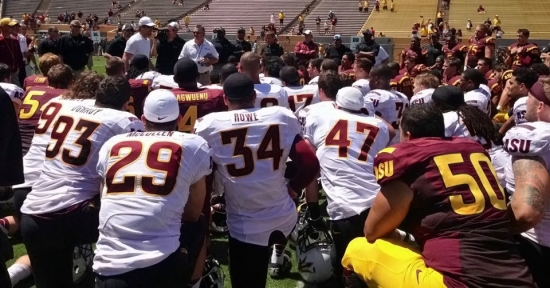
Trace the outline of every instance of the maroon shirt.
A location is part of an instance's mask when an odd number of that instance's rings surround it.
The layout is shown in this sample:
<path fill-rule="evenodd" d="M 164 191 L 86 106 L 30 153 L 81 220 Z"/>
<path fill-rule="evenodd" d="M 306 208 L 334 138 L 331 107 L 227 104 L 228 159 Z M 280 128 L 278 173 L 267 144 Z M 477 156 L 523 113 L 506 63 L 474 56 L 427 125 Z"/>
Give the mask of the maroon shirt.
<path fill-rule="evenodd" d="M 151 89 L 151 84 L 149 80 L 137 79 L 130 79 L 129 81 L 131 88 L 131 94 L 129 103 L 128 108 L 128 112 L 132 113 L 141 119 L 143 112 L 143 105 L 146 97 Z"/>
<path fill-rule="evenodd" d="M 442 274 L 444 283 L 448 287 L 467 287 L 471 288 L 484 287 L 489 283 L 494 287 L 534 287 L 533 280 L 524 260 L 517 250 L 517 246 L 509 230 L 509 218 L 507 214 L 505 193 L 499 183 L 487 152 L 480 144 L 468 138 L 455 137 L 453 138 L 422 138 L 394 145 L 381 151 L 374 160 L 374 171 L 380 185 L 383 186 L 395 180 L 404 182 L 413 192 L 413 197 L 408 214 L 402 224 L 404 229 L 413 235 L 420 247 L 422 257 L 427 267 L 431 267 Z"/>
<path fill-rule="evenodd" d="M 180 115 L 182 115 L 182 119 L 178 126 L 178 131 L 191 133 L 194 129 L 195 121 L 199 118 L 203 117 L 208 114 L 215 112 L 227 111 L 227 107 L 223 100 L 223 90 L 221 89 L 199 88 L 192 91 L 183 90 L 179 88 L 170 90 L 175 94 L 179 103 Z"/>
<path fill-rule="evenodd" d="M 33 75 L 26 77 L 24 80 L 24 84 L 23 88 L 26 92 L 29 88 L 33 87 L 37 87 L 48 86 L 48 81 L 47 77 L 42 76 L 38 75 Z"/>
<path fill-rule="evenodd" d="M 296 44 L 294 50 L 295 53 L 297 58 L 302 59 L 312 59 L 317 57 L 318 55 L 318 46 L 312 41 L 308 43 L 304 42 L 306 41 L 301 41 Z M 301 51 L 307 51 L 305 52 L 299 52 Z"/>
<path fill-rule="evenodd" d="M 469 43 L 468 49 L 467 51 L 468 61 L 467 65 L 470 67 L 475 67 L 479 58 L 485 57 L 485 48 L 490 46 L 494 47 L 496 42 L 496 38 L 489 36 L 483 38 L 478 40 L 474 37 L 470 38 Z"/>
<path fill-rule="evenodd" d="M 15 72 L 19 69 L 23 69 L 24 67 L 23 55 L 22 55 L 19 43 L 19 41 L 10 37 L 5 38 L 0 34 L 0 63 L 3 63 L 9 66 L 11 72 Z"/>

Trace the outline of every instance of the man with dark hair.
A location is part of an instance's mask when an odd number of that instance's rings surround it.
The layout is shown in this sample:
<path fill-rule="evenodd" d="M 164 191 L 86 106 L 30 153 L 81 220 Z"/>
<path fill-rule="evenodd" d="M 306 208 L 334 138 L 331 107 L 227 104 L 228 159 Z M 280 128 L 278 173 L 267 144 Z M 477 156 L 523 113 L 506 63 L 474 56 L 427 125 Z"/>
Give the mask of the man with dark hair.
<path fill-rule="evenodd" d="M 490 114 L 491 110 L 490 104 L 491 104 L 490 98 L 491 96 L 487 94 L 488 93 L 479 86 L 485 82 L 485 76 L 478 70 L 474 68 L 471 68 L 464 71 L 461 76 L 459 88 L 465 93 L 464 95 L 465 101 L 468 105 L 475 106 L 488 115 Z"/>
<path fill-rule="evenodd" d="M 153 41 L 157 41 L 157 59 L 155 65 L 156 70 L 161 74 L 166 75 L 172 74 L 174 65 L 178 60 L 179 55 L 186 41 L 178 36 L 179 24 L 176 22 L 170 22 L 166 27 L 166 37 L 158 37 Z"/>
<path fill-rule="evenodd" d="M 409 77 L 408 73 L 400 73 L 400 68 L 399 63 L 395 62 L 391 62 L 387 65 L 392 69 L 392 78 L 390 83 L 391 89 L 400 92 L 406 95 L 413 94 L 412 89 L 412 81 L 411 77 Z"/>
<path fill-rule="evenodd" d="M 224 111 L 228 110 L 223 101 L 223 90 L 204 87 L 198 88 L 197 81 L 199 77 L 198 67 L 192 59 L 183 58 L 178 61 L 174 67 L 174 81 L 178 84 L 178 88 L 172 89 L 171 92 L 175 95 L 178 102 L 181 115 L 181 120 L 178 124 L 178 131 L 183 132 L 192 133 L 196 120 L 210 113 Z"/>
<path fill-rule="evenodd" d="M 237 62 L 239 62 L 242 55 L 246 52 L 252 51 L 252 47 L 250 43 L 251 42 L 246 41 L 245 38 L 246 34 L 246 30 L 242 27 L 240 27 L 237 31 L 237 39 L 235 40 L 234 49 L 234 55 L 237 59 Z"/>
<path fill-rule="evenodd" d="M 357 88 L 365 95 L 370 91 L 369 79 L 369 75 L 373 65 L 371 61 L 365 58 L 359 58 L 358 60 L 357 58 L 353 67 L 355 78 L 356 81 L 351 86 Z"/>
<path fill-rule="evenodd" d="M 324 60 L 321 58 L 317 58 L 309 61 L 308 67 L 307 69 L 308 75 L 311 79 L 308 84 L 313 85 L 317 84 L 321 70 L 321 65 Z"/>
<path fill-rule="evenodd" d="M 284 53 L 283 47 L 282 47 L 278 44 L 273 31 L 270 31 L 266 33 L 265 38 L 266 43 L 260 50 L 260 55 L 267 57 L 272 56 L 281 57 Z"/>
<path fill-rule="evenodd" d="M 242 73 L 248 75 L 253 80 L 256 93 L 255 107 L 260 108 L 271 106 L 279 106 L 288 107 L 288 97 L 287 93 L 280 85 L 272 84 L 267 84 L 261 81 L 259 74 L 261 66 L 260 61 L 260 56 L 251 52 L 247 52 L 241 57 L 240 68 Z M 266 68 L 269 72 L 267 76 L 271 76 L 269 73 L 278 73 L 273 75 L 274 77 L 279 77 L 280 70 L 284 65 L 280 57 L 269 57 L 268 59 L 269 63 L 263 63 L 267 66 Z M 271 78 L 279 81 L 279 79 Z"/>
<path fill-rule="evenodd" d="M 48 28 L 48 36 L 44 39 L 41 40 L 38 46 L 37 52 L 40 57 L 45 54 L 48 53 L 57 54 L 58 52 L 58 41 L 60 37 L 59 31 L 57 27 L 53 25 L 53 27 Z"/>
<path fill-rule="evenodd" d="M 280 71 L 283 67 L 287 66 L 285 62 L 279 57 L 270 56 L 265 59 L 262 63 L 263 69 L 263 74 L 264 76 L 260 78 L 261 83 L 268 84 L 283 86 L 281 80 L 279 79 Z"/>
<path fill-rule="evenodd" d="M 539 81 L 547 79 L 550 75 L 550 68 L 543 63 L 535 63 L 528 67 L 534 71 L 534 72 L 538 74 L 539 78 Z"/>
<path fill-rule="evenodd" d="M 475 68 L 481 72 L 485 77 L 485 78 L 489 78 L 489 77 L 492 72 L 492 60 L 488 58 L 484 57 L 482 57 L 478 59 L 477 65 Z"/>
<path fill-rule="evenodd" d="M 374 64 L 376 64 L 376 58 L 378 55 L 381 46 L 374 41 L 372 33 L 370 29 L 367 29 L 362 32 L 363 34 L 363 41 L 356 46 L 355 53 L 357 59 L 365 57 L 370 60 Z"/>
<path fill-rule="evenodd" d="M 294 112 L 295 112 L 308 106 L 319 102 L 318 88 L 317 85 L 300 85 L 300 76 L 296 68 L 290 66 L 286 66 L 281 69 L 280 74 L 280 78 L 285 89 L 288 95 L 289 104 L 289 108 Z"/>
<path fill-rule="evenodd" d="M 355 61 L 355 55 L 351 52 L 345 52 L 341 59 L 341 64 L 338 68 L 339 74 L 353 74 L 353 65 Z"/>
<path fill-rule="evenodd" d="M 462 137 L 446 138 L 444 132 L 444 120 L 439 109 L 429 104 L 419 104 L 408 109 L 402 117 L 401 142 L 378 153 L 374 161 L 374 172 L 381 189 L 375 198 L 364 226 L 365 237 L 356 238 L 348 245 L 342 264 L 344 268 L 354 272 L 371 287 L 482 287 L 485 282 L 501 287 L 534 287 L 532 278 L 509 230 L 510 221 L 506 208 L 506 195 L 495 176 L 495 170 L 484 148 L 478 143 Z M 453 182 L 461 171 L 471 171 L 467 183 L 485 183 L 483 189 L 460 182 Z M 455 195 L 470 195 L 473 200 L 467 204 Z M 410 232 L 421 249 L 413 248 L 409 243 L 411 236 L 406 232 Z M 452 90 L 461 93 L 456 87 L 443 87 Z"/>
<path fill-rule="evenodd" d="M 327 72 L 331 71 L 337 73 L 338 73 L 338 65 L 331 59 L 324 59 L 321 64 L 320 67 L 320 72 Z"/>
<path fill-rule="evenodd" d="M 130 97 L 131 88 L 127 80 L 121 76 L 106 77 L 100 84 L 96 97 L 95 106 L 81 105 L 62 105 L 56 113 L 57 119 L 52 129 L 51 138 L 56 143 L 47 147 L 45 155 L 48 161 L 44 161 L 41 173 L 21 207 L 21 232 L 32 266 L 33 277 L 38 287 L 73 287 L 73 253 L 75 246 L 96 242 L 98 235 L 98 211 L 93 199 L 98 195 L 102 179 L 97 177 L 96 166 L 99 159 L 98 153 L 102 145 L 113 136 L 127 132 L 144 130 L 142 122 L 132 114 L 123 111 Z"/>
<path fill-rule="evenodd" d="M 92 57 L 94 49 L 92 40 L 86 36 L 82 34 L 81 30 L 82 28 L 81 24 L 77 19 L 70 22 L 70 33 L 62 36 L 58 42 L 58 52 L 64 63 L 70 66 L 76 78 L 84 71 L 90 57 Z"/>
<path fill-rule="evenodd" d="M 214 70 L 218 71 L 224 64 L 228 63 L 228 59 L 230 56 L 234 56 L 234 45 L 226 37 L 226 32 L 223 27 L 219 27 L 214 29 L 214 34 L 216 34 L 216 38 L 211 41 L 216 50 L 219 55 L 218 62 L 214 66 Z"/>
<path fill-rule="evenodd" d="M 448 85 L 457 86 L 457 88 L 460 84 L 460 76 L 461 76 L 460 72 L 462 67 L 462 62 L 461 64 L 460 59 L 453 57 L 445 59 L 445 60 L 443 68 L 443 83 L 447 84 Z"/>
<path fill-rule="evenodd" d="M 123 56 L 127 41 L 133 36 L 134 32 L 134 28 L 133 26 L 129 24 L 125 24 L 122 28 L 122 35 L 116 37 L 111 41 L 106 50 L 106 53 L 104 53 L 104 56 L 114 56 L 122 58 Z"/>
<path fill-rule="evenodd" d="M 228 63 L 223 66 L 222 67 L 220 70 L 220 86 L 223 86 L 224 81 L 232 74 L 237 73 L 238 73 L 238 70 L 236 66 L 232 64 Z"/>
<path fill-rule="evenodd" d="M 205 178 L 212 172 L 211 150 L 206 141 L 199 136 L 175 131 L 181 118 L 177 100 L 169 90 L 159 89 L 150 93 L 145 100 L 142 120 L 146 132 L 132 132 L 115 136 L 105 143 L 99 153 L 97 172 L 103 179 L 102 203 L 99 215 L 100 226 L 94 265 L 97 287 L 109 287 L 113 285 L 125 287 L 185 287 L 189 280 L 189 273 L 183 274 L 194 265 L 204 238 L 205 226 L 201 214 L 206 192 Z M 135 185 L 126 185 L 116 182 L 111 173 L 116 173 L 122 179 L 138 179 Z M 135 157 L 133 161 L 121 169 L 115 168 L 115 164 L 128 157 Z M 154 184 L 150 174 L 160 170 L 164 172 L 164 176 L 155 176 L 155 181 L 162 181 L 163 185 Z M 128 149 L 136 153 L 124 156 L 120 156 L 121 149 Z M 140 223 L 140 229 L 129 229 L 136 223 Z M 141 154 L 145 155 L 143 161 L 135 161 Z M 124 197 L 119 197 L 120 193 L 124 193 Z"/>
<path fill-rule="evenodd" d="M 508 95 L 511 99 L 512 111 L 512 115 L 507 121 L 514 121 L 516 125 L 527 122 L 525 118 L 526 109 L 526 105 L 528 97 L 529 91 L 532 87 L 538 80 L 538 76 L 536 72 L 529 68 L 523 67 L 519 67 L 512 72 L 512 78 L 508 82 Z M 503 130 L 504 133 L 507 130 Z"/>
<path fill-rule="evenodd" d="M 319 168 L 319 161 L 308 145 L 301 137 L 301 128 L 298 121 L 291 111 L 282 107 L 272 107 L 260 108 L 256 106 L 256 94 L 254 80 L 242 73 L 236 73 L 228 77 L 224 84 L 224 99 L 230 111 L 209 114 L 197 122 L 196 133 L 206 139 L 211 147 L 219 147 L 214 153 L 214 159 L 225 187 L 227 222 L 229 230 L 229 241 L 230 275 L 232 286 L 236 288 L 257 287 L 265 287 L 269 260 L 269 249 L 273 243 L 283 244 L 296 224 L 297 217 L 295 205 L 290 195 L 297 195 L 295 191 L 300 191 L 316 178 Z M 287 158 L 291 159 L 297 168 L 295 176 L 286 186 L 284 177 Z M 239 154 L 240 149 L 248 150 L 246 154 Z M 250 201 L 241 201 L 251 197 L 256 200 Z M 264 135 L 259 137 L 247 137 L 247 135 Z M 249 57 L 246 52 L 243 58 Z"/>
<path fill-rule="evenodd" d="M 508 47 L 509 54 L 507 56 L 505 60 L 506 64 L 513 69 L 520 67 L 528 67 L 534 63 L 541 63 L 540 55 L 540 51 L 537 45 L 529 42 L 528 41 L 531 32 L 527 29 L 518 29 L 517 34 L 517 43 L 514 43 Z"/>

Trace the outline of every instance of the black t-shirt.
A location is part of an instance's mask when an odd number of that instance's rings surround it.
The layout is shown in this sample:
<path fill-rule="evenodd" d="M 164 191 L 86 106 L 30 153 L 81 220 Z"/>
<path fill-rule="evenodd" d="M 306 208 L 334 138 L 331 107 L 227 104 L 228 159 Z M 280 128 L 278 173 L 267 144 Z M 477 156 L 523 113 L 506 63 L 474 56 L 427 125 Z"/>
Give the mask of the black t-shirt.
<path fill-rule="evenodd" d="M 158 45 L 157 50 L 158 55 L 155 67 L 159 73 L 166 75 L 172 75 L 174 70 L 174 66 L 177 61 L 186 41 L 178 36 L 170 42 L 164 41 L 159 41 Z"/>
<path fill-rule="evenodd" d="M 240 61 L 241 56 L 246 52 L 252 51 L 252 47 L 250 43 L 248 41 L 244 40 L 236 40 L 234 46 L 234 54 L 237 59 L 237 61 Z M 245 52 L 240 52 L 243 51 Z"/>
<path fill-rule="evenodd" d="M 234 48 L 232 43 L 228 40 L 226 38 L 220 39 L 221 38 L 217 38 L 212 41 L 212 43 L 216 49 L 219 55 L 219 59 L 218 64 L 226 64 L 229 56 L 233 55 Z"/>
<path fill-rule="evenodd" d="M 426 46 L 425 48 L 427 52 L 427 55 L 426 66 L 430 67 L 434 65 L 435 63 L 436 58 L 440 55 L 442 55 L 442 45 L 439 43 L 435 43 L 433 46 L 431 45 Z"/>
<path fill-rule="evenodd" d="M 85 36 L 81 35 L 74 37 L 69 34 L 67 34 L 60 38 L 59 45 L 59 53 L 63 58 L 64 63 L 71 67 L 74 70 L 80 70 L 84 69 L 88 62 L 88 59 L 91 53 L 94 51 L 93 42 L 92 40 Z"/>
<path fill-rule="evenodd" d="M 275 43 L 270 45 L 268 44 L 264 44 L 264 46 L 262 48 L 261 53 L 264 54 L 264 52 L 266 57 L 272 56 L 276 56 L 279 57 L 283 55 L 284 53 L 283 48 L 277 43 Z"/>
<path fill-rule="evenodd" d="M 44 54 L 49 53 L 57 54 L 58 52 L 58 41 L 55 41 L 48 37 L 48 38 L 41 40 L 38 46 L 38 53 L 40 57 Z"/>
<path fill-rule="evenodd" d="M 351 52 L 351 49 L 344 45 L 340 45 L 340 47 L 331 47 L 326 51 L 325 58 L 327 58 L 331 59 L 337 63 L 339 66 L 341 61 L 341 60 L 345 52 Z"/>
<path fill-rule="evenodd" d="M 360 52 L 374 52 L 374 56 L 367 56 L 367 60 L 368 58 L 374 65 L 375 63 L 375 59 L 379 52 L 380 46 L 373 40 L 368 43 L 364 40 L 363 41 L 359 43 L 356 47 L 355 52 L 356 54 Z"/>
<path fill-rule="evenodd" d="M 9 186 L 24 183 L 22 146 L 17 117 L 11 100 L 7 93 L 0 86 L 0 169 L 0 186 Z"/>
<path fill-rule="evenodd" d="M 125 48 L 127 40 L 123 37 L 117 36 L 108 46 L 106 50 L 106 53 L 111 54 L 109 55 L 116 56 L 122 58 Z"/>

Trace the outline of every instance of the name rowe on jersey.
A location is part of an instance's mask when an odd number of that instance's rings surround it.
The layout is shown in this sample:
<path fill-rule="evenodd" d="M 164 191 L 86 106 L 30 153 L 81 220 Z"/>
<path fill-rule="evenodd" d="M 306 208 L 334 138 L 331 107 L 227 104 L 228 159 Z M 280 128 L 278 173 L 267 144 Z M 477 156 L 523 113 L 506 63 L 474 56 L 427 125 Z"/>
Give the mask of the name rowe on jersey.
<path fill-rule="evenodd" d="M 336 97 L 336 106 L 332 108 L 314 110 L 307 115 L 304 130 L 304 137 L 316 153 L 321 166 L 321 181 L 328 200 L 327 210 L 330 220 L 335 221 L 331 226 L 333 231 L 335 255 L 333 269 L 336 279 L 342 278 L 342 267 L 340 263 L 348 243 L 354 238 L 363 236 L 363 224 L 369 209 L 379 188 L 374 175 L 364 171 L 373 171 L 373 163 L 375 155 L 389 144 L 390 138 L 388 127 L 383 120 L 361 113 L 364 106 L 364 97 L 359 89 L 351 87 L 341 88 Z M 313 181 L 306 189 L 306 195 L 313 194 L 318 194 L 319 188 L 317 182 Z M 340 233 L 344 228 L 339 227 L 340 223 L 355 226 L 351 233 Z M 308 209 L 312 206 L 308 202 Z"/>
<path fill-rule="evenodd" d="M 102 180 L 95 171 L 100 148 L 109 139 L 116 135 L 132 131 L 143 131 L 143 124 L 131 113 L 123 111 L 130 97 L 130 85 L 124 77 L 116 76 L 107 78 L 101 82 L 96 97 L 95 107 L 82 105 L 61 107 L 51 133 L 51 139 L 46 150 L 46 156 L 39 179 L 34 184 L 21 209 L 22 214 L 21 227 L 24 241 L 33 265 L 33 271 L 37 285 L 52 286 L 72 286 L 72 272 L 63 270 L 72 265 L 72 253 L 75 245 L 94 242 L 97 238 L 97 211 L 93 206 L 93 198 L 99 194 L 98 188 Z M 51 227 L 64 227 L 64 229 L 55 229 Z M 37 221 L 44 218 L 50 221 Z M 51 255 L 59 255 L 52 259 Z"/>
<path fill-rule="evenodd" d="M 233 287 L 265 287 L 265 277 L 268 266 L 269 247 L 274 243 L 281 244 L 291 232 L 296 223 L 297 218 L 295 205 L 288 193 L 295 195 L 296 191 L 300 191 L 317 176 L 319 169 L 319 162 L 308 145 L 300 136 L 301 128 L 298 121 L 291 111 L 282 107 L 269 107 L 260 109 L 256 107 L 254 81 L 248 76 L 242 73 L 237 73 L 229 76 L 224 84 L 224 98 L 231 111 L 212 113 L 196 121 L 196 133 L 206 139 L 213 150 L 213 159 L 217 166 L 225 192 L 227 220 L 229 231 L 229 252 L 231 264 L 231 279 Z M 289 156 L 296 165 L 298 174 L 287 184 L 284 176 L 286 163 Z M 238 256 L 233 254 L 238 247 L 241 252 Z M 241 59 L 241 65 L 244 58 L 251 57 L 245 53 Z M 256 249 L 256 253 L 251 253 L 252 245 Z M 245 67 L 250 63 L 245 61 Z"/>
<path fill-rule="evenodd" d="M 248 75 L 254 82 L 256 93 L 255 107 L 262 108 L 272 106 L 279 106 L 289 108 L 289 104 L 288 95 L 285 89 L 281 85 L 263 84 L 260 80 L 259 73 L 261 68 L 260 57 L 259 55 L 251 52 L 247 52 L 242 55 L 240 62 L 241 73 Z"/>
<path fill-rule="evenodd" d="M 93 269 L 99 276 L 97 280 L 99 287 L 108 286 L 113 282 L 122 281 L 128 284 L 164 287 L 184 287 L 187 283 L 181 275 L 191 263 L 195 263 L 198 252 L 197 245 L 204 237 L 204 229 L 185 233 L 184 226 L 197 225 L 206 194 L 205 183 L 205 176 L 211 173 L 211 150 L 206 141 L 199 136 L 187 133 L 175 132 L 180 115 L 179 103 L 171 91 L 162 89 L 151 92 L 146 98 L 142 120 L 145 124 L 145 132 L 132 132 L 115 136 L 106 142 L 100 150 L 97 168 L 98 173 L 103 179 L 102 203 L 99 215 L 99 235 Z M 188 251 L 183 255 L 190 260 L 179 256 L 181 247 Z M 163 273 L 144 273 L 144 271 L 163 271 Z"/>

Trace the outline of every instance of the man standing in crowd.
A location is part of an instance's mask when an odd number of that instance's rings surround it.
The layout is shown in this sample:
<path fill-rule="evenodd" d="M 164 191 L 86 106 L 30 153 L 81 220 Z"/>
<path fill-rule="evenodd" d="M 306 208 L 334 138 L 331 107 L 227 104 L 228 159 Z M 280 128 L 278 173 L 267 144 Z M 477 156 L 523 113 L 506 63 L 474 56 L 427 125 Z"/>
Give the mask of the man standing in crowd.
<path fill-rule="evenodd" d="M 39 45 L 38 46 L 38 55 L 41 56 L 47 53 L 58 54 L 58 41 L 60 37 L 59 31 L 57 27 L 53 25 L 53 27 L 48 28 L 48 36 L 40 41 Z"/>
<path fill-rule="evenodd" d="M 71 67 L 76 78 L 83 72 L 94 50 L 93 41 L 86 36 L 81 34 L 81 23 L 77 20 L 70 21 L 70 33 L 62 36 L 59 41 L 59 55 L 62 59 L 64 63 Z"/>
<path fill-rule="evenodd" d="M 178 57 L 186 41 L 178 36 L 179 26 L 177 22 L 170 22 L 166 28 L 166 38 L 158 39 L 157 50 L 157 58 L 155 66 L 158 72 L 164 75 L 172 75 L 174 66 L 178 60 Z"/>
<path fill-rule="evenodd" d="M 122 35 L 119 35 L 114 38 L 108 46 L 106 50 L 106 54 L 108 54 L 112 56 L 122 58 L 125 50 L 127 41 L 132 37 L 134 33 L 134 29 L 132 25 L 128 24 L 125 24 L 122 28 Z M 103 54 L 105 55 L 103 56 L 109 56 L 107 55 Z"/>
<path fill-rule="evenodd" d="M 252 47 L 250 43 L 249 42 L 245 40 L 246 30 L 242 27 L 240 27 L 237 32 L 237 40 L 235 41 L 234 50 L 234 55 L 237 59 L 237 62 L 239 62 L 242 55 L 246 52 L 252 51 Z"/>
<path fill-rule="evenodd" d="M 307 30 L 304 32 L 304 36 L 305 40 L 297 43 L 294 48 L 294 51 L 296 55 L 296 57 L 298 61 L 303 60 L 309 60 L 315 58 L 317 58 L 319 50 L 319 48 L 316 43 L 313 42 L 313 37 L 312 32 L 311 30 Z"/>
<path fill-rule="evenodd" d="M 284 53 L 283 48 L 278 44 L 273 31 L 270 31 L 266 33 L 265 38 L 266 44 L 262 47 L 260 51 L 260 55 L 263 57 L 275 56 L 279 57 L 283 55 Z"/>
<path fill-rule="evenodd" d="M 17 39 L 13 39 L 11 35 L 15 26 L 17 22 L 9 18 L 4 18 L 0 20 L 0 28 L 1 32 L 0 41 L 0 63 L 4 63 L 9 67 L 11 76 L 11 83 L 12 83 L 18 86 L 22 86 L 19 80 L 19 73 L 20 69 L 24 69 L 23 55 L 22 55 L 19 42 Z"/>
<path fill-rule="evenodd" d="M 346 46 L 342 44 L 342 38 L 340 34 L 337 34 L 333 36 L 334 42 L 334 46 L 332 46 L 328 49 L 325 52 L 324 58 L 327 59 L 332 59 L 336 64 L 340 65 L 341 60 L 345 52 L 352 52 L 351 49 Z"/>
<path fill-rule="evenodd" d="M 198 82 L 203 85 L 207 85 L 211 84 L 210 75 L 213 69 L 212 65 L 218 63 L 219 55 L 213 44 L 209 41 L 205 39 L 205 28 L 201 25 L 197 25 L 193 30 L 194 37 L 193 41 L 187 41 L 184 45 L 178 59 L 185 58 L 193 60 L 198 67 L 199 77 Z"/>
<path fill-rule="evenodd" d="M 529 67 L 531 64 L 540 62 L 540 51 L 537 45 L 528 42 L 530 31 L 527 29 L 519 29 L 517 32 L 517 43 L 514 43 L 508 47 L 509 55 L 508 54 L 504 62 L 513 69 L 520 67 Z"/>
<path fill-rule="evenodd" d="M 132 58 L 136 55 L 140 54 L 145 56 L 150 59 L 152 49 L 153 50 L 150 39 L 155 25 L 151 18 L 147 17 L 141 17 L 138 23 L 139 25 L 139 31 L 128 39 L 126 43 L 125 49 L 122 58 L 125 63 L 125 67 L 128 72 L 128 68 L 129 69 Z M 150 61 L 150 67 L 154 67 L 153 66 Z M 156 45 L 155 41 L 153 41 L 153 45 Z"/>
<path fill-rule="evenodd" d="M 309 61 L 308 67 L 307 70 L 308 74 L 311 79 L 308 84 L 311 85 L 317 85 L 318 80 L 321 72 L 321 65 L 324 59 L 320 58 L 316 58 Z"/>
<path fill-rule="evenodd" d="M 378 64 L 376 61 L 376 57 L 379 55 L 380 45 L 376 43 L 373 39 L 372 32 L 367 28 L 363 33 L 363 41 L 357 45 L 355 51 L 356 59 L 360 58 L 365 57 L 371 61 L 373 65 Z"/>
<path fill-rule="evenodd" d="M 211 41 L 219 55 L 218 62 L 214 64 L 214 70 L 217 71 L 225 64 L 228 63 L 228 58 L 234 54 L 234 47 L 232 43 L 226 38 L 226 32 L 224 28 L 220 27 L 213 30 L 217 37 Z"/>
<path fill-rule="evenodd" d="M 29 56 L 29 50 L 28 48 L 30 43 L 27 40 L 26 34 L 27 28 L 25 24 L 17 22 L 12 32 L 12 37 L 18 40 L 20 45 L 20 49 L 23 56 L 24 68 L 19 70 L 18 78 L 21 84 L 17 86 L 23 86 L 22 84 L 27 75 L 27 73 L 31 74 L 31 71 L 29 63 L 30 58 L 26 58 Z"/>

